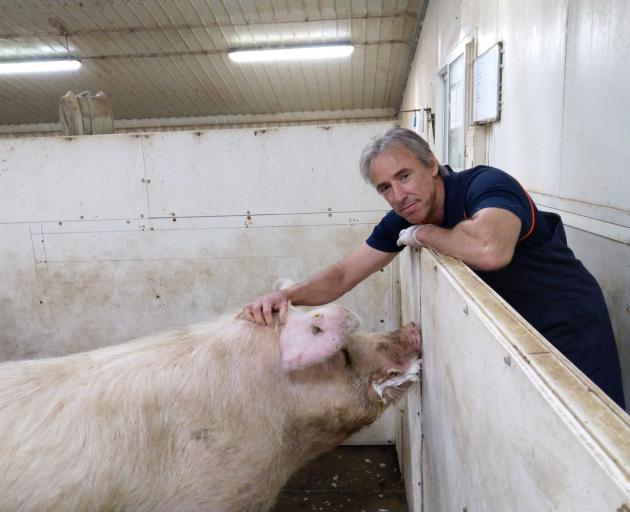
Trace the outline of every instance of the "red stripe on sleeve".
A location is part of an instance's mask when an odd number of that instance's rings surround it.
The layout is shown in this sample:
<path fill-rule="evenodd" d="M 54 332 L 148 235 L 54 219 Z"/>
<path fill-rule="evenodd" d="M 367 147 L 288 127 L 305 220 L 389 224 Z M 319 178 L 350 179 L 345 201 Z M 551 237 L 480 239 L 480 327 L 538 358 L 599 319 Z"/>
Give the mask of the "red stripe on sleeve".
<path fill-rule="evenodd" d="M 526 196 L 528 200 L 530 205 L 531 223 L 530 229 L 528 231 L 524 236 L 519 239 L 519 242 L 524 240 L 528 238 L 532 233 L 535 227 L 535 221 L 534 206 L 533 202 L 531 198 L 522 185 L 517 181 L 521 187 Z"/>

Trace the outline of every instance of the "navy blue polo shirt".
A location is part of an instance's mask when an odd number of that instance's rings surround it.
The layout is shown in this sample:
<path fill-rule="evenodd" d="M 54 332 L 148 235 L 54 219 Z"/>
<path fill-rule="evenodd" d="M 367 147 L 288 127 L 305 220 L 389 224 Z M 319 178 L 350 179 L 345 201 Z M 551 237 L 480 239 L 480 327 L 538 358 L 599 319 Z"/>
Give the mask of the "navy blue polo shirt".
<path fill-rule="evenodd" d="M 623 407 L 624 399 L 618 355 L 608 312 L 602 292 L 595 279 L 575 256 L 567 244 L 563 225 L 559 215 L 539 211 L 527 193 L 515 179 L 501 170 L 486 166 L 479 166 L 460 172 L 450 172 L 444 179 L 444 216 L 440 225 L 448 230 L 486 207 L 501 208 L 516 214 L 521 223 L 520 236 L 511 262 L 503 268 L 492 271 L 475 271 L 480 277 L 604 391 Z M 396 245 L 400 230 L 412 225 L 391 210 L 375 228 L 366 243 L 373 248 L 385 252 L 398 252 L 404 248 Z"/>

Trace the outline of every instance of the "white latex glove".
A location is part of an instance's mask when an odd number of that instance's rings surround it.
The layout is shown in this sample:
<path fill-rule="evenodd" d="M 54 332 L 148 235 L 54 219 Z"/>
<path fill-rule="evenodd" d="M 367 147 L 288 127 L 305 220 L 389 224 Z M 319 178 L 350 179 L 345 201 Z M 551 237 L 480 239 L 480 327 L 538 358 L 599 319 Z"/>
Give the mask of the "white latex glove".
<path fill-rule="evenodd" d="M 417 240 L 416 235 L 419 230 L 425 226 L 420 224 L 418 225 L 414 225 L 400 231 L 398 240 L 397 241 L 397 245 L 400 246 L 404 245 L 412 248 L 419 247 L 425 247 L 422 243 Z"/>

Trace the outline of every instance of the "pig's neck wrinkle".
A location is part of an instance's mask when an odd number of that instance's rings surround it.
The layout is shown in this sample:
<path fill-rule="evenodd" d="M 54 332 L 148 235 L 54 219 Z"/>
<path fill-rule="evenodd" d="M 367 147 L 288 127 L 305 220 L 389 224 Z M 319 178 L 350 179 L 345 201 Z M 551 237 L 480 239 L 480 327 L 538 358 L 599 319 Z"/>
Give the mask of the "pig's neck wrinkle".
<path fill-rule="evenodd" d="M 314 451 L 318 454 L 333 447 L 358 430 L 374 422 L 384 409 L 360 400 L 355 396 L 339 402 L 322 407 L 303 408 L 298 405 L 298 409 L 288 418 L 285 435 L 286 443 L 306 453 Z"/>

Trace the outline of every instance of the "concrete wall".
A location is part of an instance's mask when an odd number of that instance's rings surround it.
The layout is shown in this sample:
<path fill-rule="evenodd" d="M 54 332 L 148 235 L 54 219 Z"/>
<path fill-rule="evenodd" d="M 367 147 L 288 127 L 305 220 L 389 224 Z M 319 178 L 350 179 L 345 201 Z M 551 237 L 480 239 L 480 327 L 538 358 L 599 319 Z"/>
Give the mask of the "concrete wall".
<path fill-rule="evenodd" d="M 422 489 L 422 497 L 410 501 L 410 512 L 424 510 L 434 512 L 459 510 L 482 511 L 611 511 L 627 510 L 630 505 L 630 418 L 530 327 L 471 271 L 457 260 L 423 250 L 420 263 L 417 255 L 409 255 L 414 261 L 401 278 L 419 279 L 424 352 L 422 394 L 422 437 L 416 429 L 410 437 L 422 438 L 421 473 L 405 467 L 408 496 Z"/>
<path fill-rule="evenodd" d="M 412 386 L 397 405 L 398 411 L 396 426 L 396 445 L 399 461 L 404 478 L 407 501 L 410 512 L 418 512 L 422 510 L 424 481 L 422 467 L 424 448 L 423 422 L 428 420 L 423 416 L 422 403 L 422 396 L 423 378 L 419 383 Z M 406 249 L 397 256 L 400 293 L 400 311 L 402 324 L 413 321 L 422 326 L 422 306 L 420 294 L 421 270 L 420 266 L 419 249 Z M 425 333 L 423 328 L 422 333 L 424 346 Z M 432 302 L 427 307 L 434 307 Z"/>
<path fill-rule="evenodd" d="M 404 250 L 398 257 L 401 294 L 400 310 L 403 321 L 416 320 L 423 326 L 423 382 L 411 388 L 398 408 L 397 447 L 404 477 L 410 512 L 436 512 L 457 510 L 502 511 L 556 510 L 560 511 L 625 510 L 630 506 L 630 417 L 613 403 L 462 263 L 428 250 Z"/>
<path fill-rule="evenodd" d="M 65 354 L 122 342 L 138 335 L 209 319 L 230 311 L 268 290 L 279 276 L 299 280 L 337 260 L 364 241 L 387 206 L 360 178 L 357 166 L 360 152 L 369 139 L 391 126 L 391 122 L 357 125 L 319 126 L 124 135 L 0 140 L 0 360 Z M 390 329 L 398 326 L 397 300 L 393 292 L 391 267 L 387 267 L 340 300 L 363 317 L 366 330 Z M 391 415 L 381 425 L 368 442 L 393 442 L 394 429 Z"/>
<path fill-rule="evenodd" d="M 436 74 L 466 42 L 472 42 L 478 56 L 500 40 L 504 47 L 501 120 L 485 127 L 470 130 L 468 150 L 470 161 L 488 163 L 503 169 L 517 178 L 528 190 L 541 209 L 560 213 L 566 225 L 569 244 L 601 284 L 608 303 L 620 353 L 626 395 L 630 397 L 630 201 L 630 182 L 627 171 L 630 158 L 630 94 L 630 3 L 626 0 L 534 0 L 523 2 L 504 0 L 443 0 L 430 2 L 401 110 L 432 109 L 437 121 L 435 140 L 426 122 L 426 112 L 422 112 L 416 124 L 440 156 L 441 81 Z M 413 113 L 404 113 L 404 126 L 413 127 Z"/>

